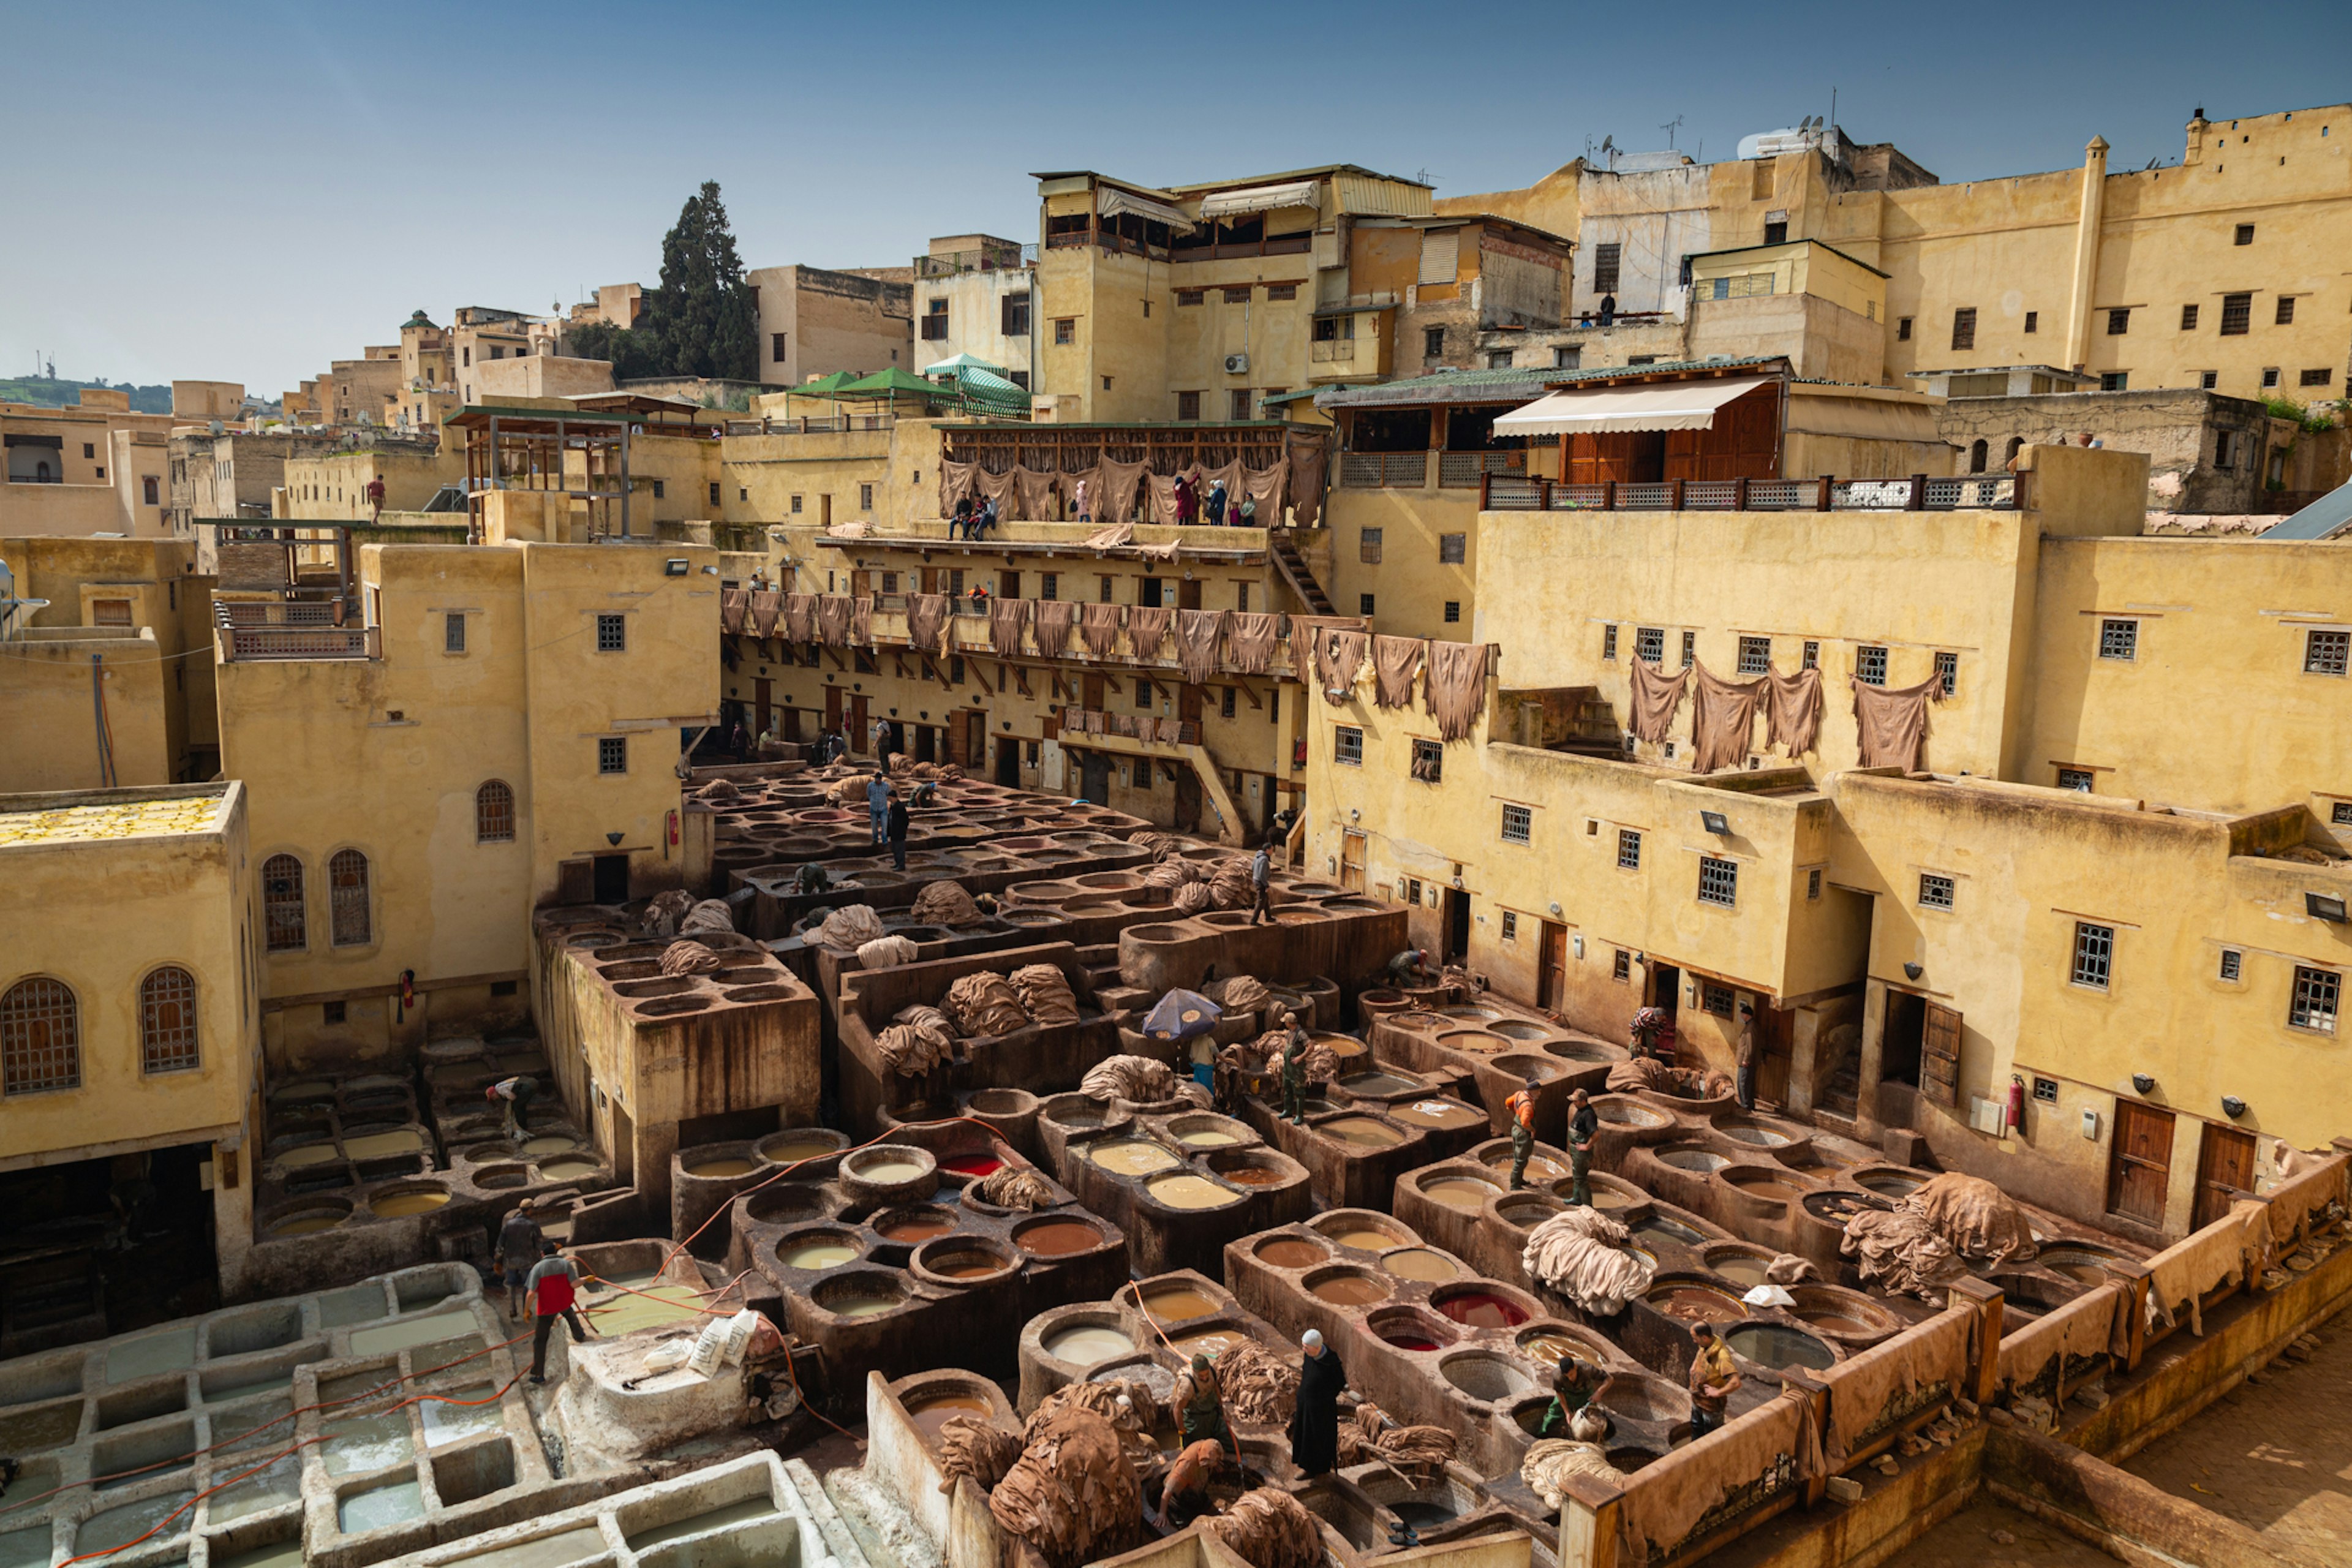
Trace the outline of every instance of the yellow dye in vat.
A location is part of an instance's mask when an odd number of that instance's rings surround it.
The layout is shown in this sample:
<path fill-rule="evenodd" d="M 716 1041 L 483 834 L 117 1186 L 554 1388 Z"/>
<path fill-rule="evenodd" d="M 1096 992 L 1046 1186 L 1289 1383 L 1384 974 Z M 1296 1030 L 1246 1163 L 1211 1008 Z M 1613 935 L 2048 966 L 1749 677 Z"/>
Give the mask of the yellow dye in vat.
<path fill-rule="evenodd" d="M 836 1144 L 828 1140 L 812 1138 L 793 1140 L 768 1145 L 763 1152 L 763 1157 L 775 1163 L 785 1164 L 824 1157 L 837 1152 Z"/>
<path fill-rule="evenodd" d="M 1097 1325 L 1087 1325 L 1062 1331 L 1043 1340 L 1041 1348 L 1049 1355 L 1078 1365 L 1093 1366 L 1136 1349 L 1129 1336 L 1118 1329 Z"/>
<path fill-rule="evenodd" d="M 1465 1214 L 1479 1214 L 1486 1201 L 1500 1191 L 1495 1184 L 1478 1179 L 1467 1177 L 1451 1177 L 1425 1183 L 1420 1189 L 1424 1195 L 1445 1207 Z"/>
<path fill-rule="evenodd" d="M 373 1214 L 384 1217 L 399 1217 L 428 1212 L 446 1205 L 449 1201 L 448 1192 L 436 1189 L 406 1191 L 379 1194 L 369 1199 L 369 1207 Z"/>
<path fill-rule="evenodd" d="M 1189 1146 L 1202 1148 L 1229 1147 L 1238 1143 L 1240 1139 L 1230 1133 L 1214 1130 L 1201 1130 L 1181 1134 L 1181 1141 Z"/>
<path fill-rule="evenodd" d="M 520 1152 L 527 1156 L 536 1156 L 559 1153 L 577 1148 L 579 1144 L 576 1139 L 562 1135 L 545 1135 L 527 1140 L 521 1146 Z"/>
<path fill-rule="evenodd" d="M 862 1164 L 850 1173 L 857 1179 L 870 1184 L 886 1185 L 916 1180 L 924 1174 L 924 1167 L 915 1161 L 901 1159 L 886 1159 Z"/>
<path fill-rule="evenodd" d="M 833 1268 L 850 1261 L 856 1254 L 856 1249 L 849 1244 L 837 1242 L 820 1242 L 803 1245 L 782 1255 L 781 1261 L 787 1267 L 808 1269 L 820 1269 Z"/>
<path fill-rule="evenodd" d="M 1087 1156 L 1091 1162 L 1107 1170 L 1126 1174 L 1146 1174 L 1175 1169 L 1180 1163 L 1172 1153 L 1156 1143 L 1142 1139 L 1122 1139 L 1096 1143 L 1087 1147 Z"/>
<path fill-rule="evenodd" d="M 1558 1162 L 1541 1154 L 1531 1154 L 1525 1173 L 1530 1183 L 1553 1181 L 1570 1176 L 1571 1172 Z M 1490 1167 L 1499 1170 L 1507 1168 L 1512 1160 L 1507 1149 L 1496 1151 L 1484 1163 Z"/>
<path fill-rule="evenodd" d="M 1171 1345 L 1180 1353 L 1188 1357 L 1193 1354 L 1206 1354 L 1213 1358 L 1232 1345 L 1247 1342 L 1251 1336 L 1240 1331 L 1223 1329 L 1210 1329 L 1171 1337 Z"/>
<path fill-rule="evenodd" d="M 823 1304 L 830 1311 L 844 1318 L 858 1318 L 883 1313 L 892 1310 L 900 1304 L 899 1300 L 894 1297 L 852 1297 Z"/>
<path fill-rule="evenodd" d="M 541 1163 L 539 1167 L 541 1175 L 551 1181 L 568 1181 L 580 1179 L 596 1173 L 597 1166 L 593 1161 L 581 1158 L 562 1158 Z"/>
<path fill-rule="evenodd" d="M 1356 1249 L 1376 1251 L 1394 1246 L 1402 1238 L 1383 1230 L 1369 1228 L 1356 1228 L 1333 1233 L 1331 1238 L 1340 1246 Z"/>
<path fill-rule="evenodd" d="M 299 1145 L 272 1157 L 272 1163 L 282 1168 L 295 1169 L 329 1162 L 338 1156 L 334 1144 L 322 1142 Z"/>
<path fill-rule="evenodd" d="M 1441 1281 L 1456 1278 L 1460 1272 L 1458 1266 L 1439 1253 L 1426 1248 L 1409 1248 L 1385 1254 L 1381 1260 L 1381 1267 L 1391 1274 L 1403 1279 L 1428 1281 Z"/>
<path fill-rule="evenodd" d="M 701 1162 L 686 1167 L 687 1173 L 696 1177 L 712 1179 L 739 1177 L 749 1174 L 756 1168 L 754 1162 L 747 1157 L 724 1157 Z"/>
<path fill-rule="evenodd" d="M 414 1128 L 400 1128 L 383 1132 L 346 1139 L 343 1145 L 346 1155 L 354 1160 L 373 1159 L 398 1153 L 420 1152 L 424 1146 L 422 1134 Z"/>
<path fill-rule="evenodd" d="M 1218 1304 L 1198 1290 L 1184 1287 L 1173 1287 L 1152 1291 L 1142 1298 L 1142 1305 L 1149 1314 L 1163 1321 L 1178 1321 L 1209 1315 L 1219 1310 Z"/>
<path fill-rule="evenodd" d="M 654 1270 L 624 1273 L 609 1280 L 592 1285 L 585 1310 L 591 1323 L 601 1335 L 617 1336 L 698 1316 L 701 1300 L 698 1287 L 686 1284 L 656 1284 Z M 611 1284 L 627 1287 L 627 1291 L 610 1289 Z"/>
<path fill-rule="evenodd" d="M 1157 1178 L 1147 1184 L 1147 1190 L 1156 1199 L 1174 1208 L 1197 1210 L 1223 1207 L 1241 1201 L 1241 1194 L 1220 1186 L 1200 1176 L 1187 1173 Z"/>
<path fill-rule="evenodd" d="M 352 1352 L 355 1355 L 383 1353 L 479 1332 L 479 1326 L 470 1311 L 459 1310 L 417 1319 L 403 1320 L 371 1328 L 357 1330 L 352 1333 Z"/>
<path fill-rule="evenodd" d="M 346 1216 L 328 1210 L 298 1215 L 269 1226 L 268 1234 L 272 1238 L 298 1237 L 324 1231 L 341 1225 Z"/>

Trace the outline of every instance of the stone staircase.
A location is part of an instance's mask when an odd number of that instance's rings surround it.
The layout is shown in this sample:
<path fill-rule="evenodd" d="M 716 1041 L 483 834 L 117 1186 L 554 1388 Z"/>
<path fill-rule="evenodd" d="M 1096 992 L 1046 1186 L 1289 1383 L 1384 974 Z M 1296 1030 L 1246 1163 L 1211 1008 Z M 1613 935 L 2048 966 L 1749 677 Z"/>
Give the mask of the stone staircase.
<path fill-rule="evenodd" d="M 1268 532 L 1268 550 L 1280 574 L 1311 615 L 1328 616 L 1336 613 L 1333 605 L 1286 531 L 1274 530 Z"/>

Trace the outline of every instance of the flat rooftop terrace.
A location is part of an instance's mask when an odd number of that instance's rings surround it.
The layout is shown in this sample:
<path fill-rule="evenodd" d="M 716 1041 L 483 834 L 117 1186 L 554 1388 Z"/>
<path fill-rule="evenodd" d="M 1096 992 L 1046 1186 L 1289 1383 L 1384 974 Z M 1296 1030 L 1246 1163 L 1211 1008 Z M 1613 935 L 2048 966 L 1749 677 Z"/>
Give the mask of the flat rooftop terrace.
<path fill-rule="evenodd" d="M 221 784 L 166 788 L 0 796 L 0 847 L 215 833 L 224 825 L 230 785 Z"/>

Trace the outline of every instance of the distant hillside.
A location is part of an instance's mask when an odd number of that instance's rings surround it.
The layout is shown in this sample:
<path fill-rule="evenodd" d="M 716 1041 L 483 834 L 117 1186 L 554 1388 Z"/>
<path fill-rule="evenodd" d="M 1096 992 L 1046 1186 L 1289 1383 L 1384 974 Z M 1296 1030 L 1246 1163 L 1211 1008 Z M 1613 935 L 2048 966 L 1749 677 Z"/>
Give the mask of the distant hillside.
<path fill-rule="evenodd" d="M 20 376 L 0 378 L 0 400 L 61 407 L 77 405 L 83 388 L 102 389 L 109 384 L 48 377 Z M 172 410 L 172 395 L 170 385 L 143 386 L 122 384 L 110 389 L 128 393 L 132 411 L 152 414 L 169 414 Z"/>

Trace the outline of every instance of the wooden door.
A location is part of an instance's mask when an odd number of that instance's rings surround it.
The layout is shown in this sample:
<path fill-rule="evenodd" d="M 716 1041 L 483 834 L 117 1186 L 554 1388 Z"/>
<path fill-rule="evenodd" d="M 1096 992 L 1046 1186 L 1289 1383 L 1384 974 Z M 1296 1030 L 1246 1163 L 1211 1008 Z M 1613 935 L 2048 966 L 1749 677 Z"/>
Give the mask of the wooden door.
<path fill-rule="evenodd" d="M 1756 1093 L 1761 1099 L 1786 1106 L 1793 1058 L 1794 1010 L 1775 1007 L 1760 996 L 1756 1000 L 1759 1054 Z"/>
<path fill-rule="evenodd" d="M 1202 607 L 1202 584 L 1197 579 L 1186 579 L 1180 582 L 1178 591 L 1178 608 L 1197 610 Z"/>
<path fill-rule="evenodd" d="M 1567 956 L 1568 934 L 1566 926 L 1547 921 L 1542 923 L 1538 963 L 1538 1005 L 1544 1009 L 1557 1011 L 1562 1006 Z"/>
<path fill-rule="evenodd" d="M 824 725 L 827 731 L 836 731 L 840 730 L 843 720 L 843 691 L 839 687 L 826 686 L 824 692 Z"/>
<path fill-rule="evenodd" d="M 1105 683 L 1102 675 L 1092 673 L 1087 673 L 1081 677 L 1081 705 L 1085 710 L 1099 711 L 1103 706 L 1105 692 Z"/>
<path fill-rule="evenodd" d="M 2226 1215 L 2238 1199 L 2253 1195 L 2255 1185 L 2256 1138 L 2252 1132 L 2210 1122 L 2204 1124 L 2201 1136 L 2192 1228 L 2200 1228 Z"/>
<path fill-rule="evenodd" d="M 1018 787 L 1020 784 L 1020 741 L 1008 736 L 997 740 L 994 779 L 998 784 L 1012 787 Z"/>
<path fill-rule="evenodd" d="M 2108 1212 L 2158 1227 L 2164 1222 L 2175 1121 L 2173 1114 L 2137 1101 L 2118 1099 L 2116 1105 L 2107 1205 Z"/>
<path fill-rule="evenodd" d="M 772 697 L 772 679 L 758 677 L 755 680 L 755 735 L 763 735 L 767 732 L 771 719 Z"/>
<path fill-rule="evenodd" d="M 869 737 L 870 729 L 868 698 L 863 694 L 856 694 L 851 697 L 846 740 L 850 751 L 863 754 L 869 750 L 871 743 Z"/>
<path fill-rule="evenodd" d="M 1962 1036 L 1960 1013 L 1931 1003 L 1926 1005 L 1922 1038 L 1919 1084 L 1922 1096 L 1931 1102 L 1949 1109 L 1958 1107 L 1957 1078 Z"/>
<path fill-rule="evenodd" d="M 1202 721 L 1203 709 L 1203 687 L 1184 683 L 1178 689 L 1178 716 L 1181 722 L 1194 727 L 1194 738 L 1198 739 L 1198 728 Z"/>
<path fill-rule="evenodd" d="M 1022 574 L 1016 570 L 1006 569 L 1001 571 L 998 595 L 1001 599 L 1011 600 L 1021 597 L 1022 583 Z"/>
<path fill-rule="evenodd" d="M 803 740 L 801 712 L 796 707 L 788 705 L 782 709 L 782 737 L 786 742 L 798 742 Z"/>
<path fill-rule="evenodd" d="M 873 596 L 873 573 L 868 570 L 857 569 L 850 573 L 849 595 L 853 597 L 861 598 Z"/>
<path fill-rule="evenodd" d="M 1177 768 L 1174 788 L 1173 826 L 1188 832 L 1199 832 L 1202 812 L 1202 792 L 1198 775 L 1192 766 L 1181 765 Z M 1150 759 L 1139 759 L 1135 764 L 1136 769 L 1148 771 L 1155 765 Z"/>
<path fill-rule="evenodd" d="M 1360 893 L 1365 890 L 1365 863 L 1367 835 L 1362 831 L 1344 830 L 1340 870 L 1340 884 L 1346 891 Z"/>

